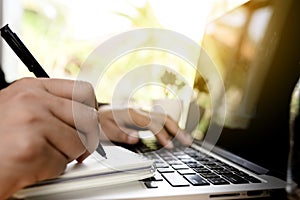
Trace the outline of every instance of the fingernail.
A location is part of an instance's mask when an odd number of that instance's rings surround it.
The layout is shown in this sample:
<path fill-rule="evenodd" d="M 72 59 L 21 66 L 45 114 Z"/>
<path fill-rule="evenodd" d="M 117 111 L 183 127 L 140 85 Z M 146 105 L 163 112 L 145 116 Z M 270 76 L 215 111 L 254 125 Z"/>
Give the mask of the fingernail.
<path fill-rule="evenodd" d="M 132 144 L 134 144 L 138 142 L 138 139 L 134 137 L 128 137 L 127 139 L 127 143 Z"/>
<path fill-rule="evenodd" d="M 184 132 L 185 138 L 184 136 L 184 141 L 185 145 L 191 145 L 193 141 L 193 140 L 192 136 L 188 133 Z"/>
<path fill-rule="evenodd" d="M 188 133 L 186 133 L 187 137 L 187 141 L 188 140 L 190 144 L 191 142 L 192 144 L 193 140 L 192 136 Z"/>
<path fill-rule="evenodd" d="M 138 133 L 134 132 L 130 134 L 127 138 L 127 142 L 130 144 L 134 144 L 138 142 L 139 141 L 139 137 Z"/>
<path fill-rule="evenodd" d="M 170 141 L 172 140 L 168 141 L 167 145 L 165 145 L 165 148 L 169 149 L 173 149 L 174 147 L 174 145 L 172 141 Z"/>

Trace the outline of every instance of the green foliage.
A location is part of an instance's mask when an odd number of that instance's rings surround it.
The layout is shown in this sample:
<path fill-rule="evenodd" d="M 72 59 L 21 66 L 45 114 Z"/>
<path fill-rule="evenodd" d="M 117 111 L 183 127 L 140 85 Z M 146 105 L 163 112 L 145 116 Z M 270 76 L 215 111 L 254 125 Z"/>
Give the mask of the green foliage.
<path fill-rule="evenodd" d="M 146 2 L 144 6 L 142 7 L 138 7 L 134 5 L 132 5 L 132 9 L 133 7 L 136 12 L 135 11 L 135 15 L 132 16 L 132 14 L 119 12 L 115 12 L 115 14 L 126 18 L 129 19 L 133 27 L 151 27 L 162 28 L 162 26 L 159 21 L 155 15 L 153 10 L 149 2 Z"/>

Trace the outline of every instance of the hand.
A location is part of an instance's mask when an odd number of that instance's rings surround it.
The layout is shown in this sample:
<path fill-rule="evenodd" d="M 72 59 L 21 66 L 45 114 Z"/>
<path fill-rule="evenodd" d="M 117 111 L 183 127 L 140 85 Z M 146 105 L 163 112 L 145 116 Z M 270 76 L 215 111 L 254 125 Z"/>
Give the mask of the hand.
<path fill-rule="evenodd" d="M 95 150 L 98 144 L 100 132 L 95 105 L 95 96 L 91 85 L 84 82 L 76 82 L 68 80 L 24 78 L 13 83 L 8 87 L 0 91 L 0 111 L 1 109 L 0 124 L 0 199 L 7 198 L 21 188 L 42 180 L 56 177 L 63 172 L 68 162 L 76 159 L 80 162 L 84 160 L 90 153 Z"/>
<path fill-rule="evenodd" d="M 191 145 L 192 141 L 191 135 L 179 128 L 178 124 L 168 116 L 159 113 L 149 112 L 144 111 L 139 109 L 128 108 L 124 109 L 113 109 L 109 106 L 101 106 L 98 111 L 99 114 L 98 117 L 102 133 L 109 139 L 115 142 L 118 142 L 130 144 L 134 144 L 139 141 L 139 137 L 138 130 L 148 130 L 152 131 L 160 143 L 165 147 L 169 148 L 173 148 L 172 138 L 174 137 L 180 142 L 184 145 Z"/>

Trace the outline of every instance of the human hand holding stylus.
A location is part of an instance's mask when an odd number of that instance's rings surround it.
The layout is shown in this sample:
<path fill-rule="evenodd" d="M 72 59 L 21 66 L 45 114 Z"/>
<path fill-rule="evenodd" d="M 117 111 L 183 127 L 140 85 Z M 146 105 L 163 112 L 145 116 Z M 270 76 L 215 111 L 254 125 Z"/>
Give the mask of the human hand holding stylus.
<path fill-rule="evenodd" d="M 0 29 L 1 31 L 1 35 L 5 40 L 11 48 L 22 61 L 28 69 L 30 71 L 34 73 L 36 77 L 42 78 L 40 77 L 50 78 L 49 76 L 38 62 L 33 56 L 24 44 L 14 32 L 12 32 L 8 25 L 6 25 Z M 105 158 L 107 158 L 104 150 L 100 142 L 96 150 L 99 154 Z M 97 109 L 98 108 L 98 104 L 96 98 L 95 98 L 93 106 Z"/>

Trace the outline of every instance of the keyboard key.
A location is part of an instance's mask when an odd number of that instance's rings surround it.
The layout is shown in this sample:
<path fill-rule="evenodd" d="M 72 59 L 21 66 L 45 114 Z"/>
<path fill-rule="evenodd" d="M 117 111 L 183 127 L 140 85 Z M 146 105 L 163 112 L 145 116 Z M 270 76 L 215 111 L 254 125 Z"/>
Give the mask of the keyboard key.
<path fill-rule="evenodd" d="M 177 165 L 182 164 L 182 162 L 178 160 L 170 160 L 172 161 L 167 161 L 169 165 Z"/>
<path fill-rule="evenodd" d="M 161 174 L 156 173 L 154 176 L 153 178 L 152 176 L 152 180 L 155 181 L 163 181 L 163 176 L 162 178 Z"/>
<path fill-rule="evenodd" d="M 225 170 L 225 169 L 221 167 L 216 164 L 214 165 L 208 165 L 208 167 L 212 170 Z"/>
<path fill-rule="evenodd" d="M 211 171 L 206 168 L 202 167 L 200 168 L 194 168 L 192 169 L 199 173 L 210 173 Z"/>
<path fill-rule="evenodd" d="M 161 158 L 166 157 L 170 157 L 171 155 L 169 152 L 165 151 L 159 151 L 161 152 L 157 152 L 159 156 L 163 157 Z"/>
<path fill-rule="evenodd" d="M 211 183 L 215 185 L 220 185 L 231 184 L 225 180 L 221 178 L 208 178 L 207 180 Z"/>
<path fill-rule="evenodd" d="M 237 184 L 249 183 L 248 181 L 242 178 L 235 174 L 223 174 L 222 177 L 224 177 L 224 178 L 232 183 Z"/>
<path fill-rule="evenodd" d="M 163 160 L 159 158 L 160 159 L 156 159 L 155 158 L 154 163 L 165 163 L 165 161 L 163 161 Z"/>
<path fill-rule="evenodd" d="M 178 172 L 178 173 L 182 175 L 191 174 L 196 174 L 196 172 L 194 170 L 190 169 L 181 169 L 176 171 Z"/>
<path fill-rule="evenodd" d="M 180 151 L 178 152 L 174 152 L 173 155 L 178 156 L 182 155 L 186 155 L 184 152 Z"/>
<path fill-rule="evenodd" d="M 194 175 L 186 175 L 184 176 L 192 185 L 197 186 L 205 185 L 209 185 L 209 183 L 203 179 L 203 178 L 196 174 Z"/>
<path fill-rule="evenodd" d="M 172 161 L 177 160 L 177 159 L 170 156 L 163 156 L 162 159 L 166 161 Z"/>
<path fill-rule="evenodd" d="M 177 155 L 176 157 L 181 160 L 187 159 L 191 159 L 191 157 L 187 155 Z"/>
<path fill-rule="evenodd" d="M 227 174 L 231 174 L 233 173 L 229 171 L 224 169 L 220 170 L 220 169 L 215 170 L 214 168 L 213 172 L 215 172 L 215 173 L 220 175 Z"/>
<path fill-rule="evenodd" d="M 199 161 L 204 159 L 206 157 L 203 155 L 199 156 L 201 155 L 189 155 L 196 160 L 198 160 Z"/>
<path fill-rule="evenodd" d="M 156 175 L 155 173 L 155 176 L 140 180 L 141 181 L 145 182 L 158 181 L 163 181 L 163 179 L 161 175 L 157 173 Z"/>
<path fill-rule="evenodd" d="M 166 163 L 155 163 L 156 168 L 167 168 L 170 166 Z"/>
<path fill-rule="evenodd" d="M 143 155 L 150 159 L 158 159 L 159 157 L 155 154 L 152 152 L 147 152 L 149 153 L 144 153 Z"/>
<path fill-rule="evenodd" d="M 161 173 L 167 173 L 174 172 L 174 169 L 170 167 L 166 168 L 157 168 L 157 171 Z"/>
<path fill-rule="evenodd" d="M 235 171 L 235 175 L 236 174 L 242 177 L 244 176 L 248 176 L 249 175 L 242 171 Z"/>
<path fill-rule="evenodd" d="M 188 169 L 190 168 L 186 165 L 182 164 L 178 165 L 172 165 L 173 168 L 177 170 L 180 169 Z"/>
<path fill-rule="evenodd" d="M 189 186 L 189 184 L 187 180 L 183 178 L 184 177 L 177 173 L 162 173 L 162 175 L 167 181 L 171 186 L 176 187 L 180 187 Z"/>
<path fill-rule="evenodd" d="M 251 182 L 252 183 L 260 183 L 262 182 L 258 179 L 249 175 L 245 176 L 243 176 L 243 178 Z"/>
<path fill-rule="evenodd" d="M 200 164 L 195 162 L 196 163 L 186 163 L 186 165 L 187 165 L 191 168 L 204 168 L 204 166 Z"/>
<path fill-rule="evenodd" d="M 217 178 L 220 176 L 214 173 L 200 173 L 201 176 L 205 178 Z"/>
<path fill-rule="evenodd" d="M 176 187 L 180 187 L 192 185 L 198 186 L 211 184 L 218 185 L 232 184 L 255 183 L 260 183 L 260 180 L 243 172 L 232 166 L 205 154 L 202 152 L 193 148 L 177 148 L 173 150 L 163 149 L 154 152 L 150 152 L 146 153 L 147 157 L 154 160 L 157 168 L 158 173 L 153 177 L 143 180 L 147 188 L 156 188 L 157 186 L 155 183 L 164 179 L 172 186 Z"/>
<path fill-rule="evenodd" d="M 192 159 L 181 159 L 181 163 L 182 162 L 186 164 L 197 164 L 198 162 Z"/>
<path fill-rule="evenodd" d="M 232 166 L 226 165 L 228 166 L 223 166 L 230 171 L 237 173 L 235 172 L 237 172 L 238 174 L 239 170 Z"/>
<path fill-rule="evenodd" d="M 145 184 L 145 186 L 150 189 L 154 188 L 158 188 L 157 184 L 155 182 L 151 181 L 147 181 L 143 183 Z"/>

